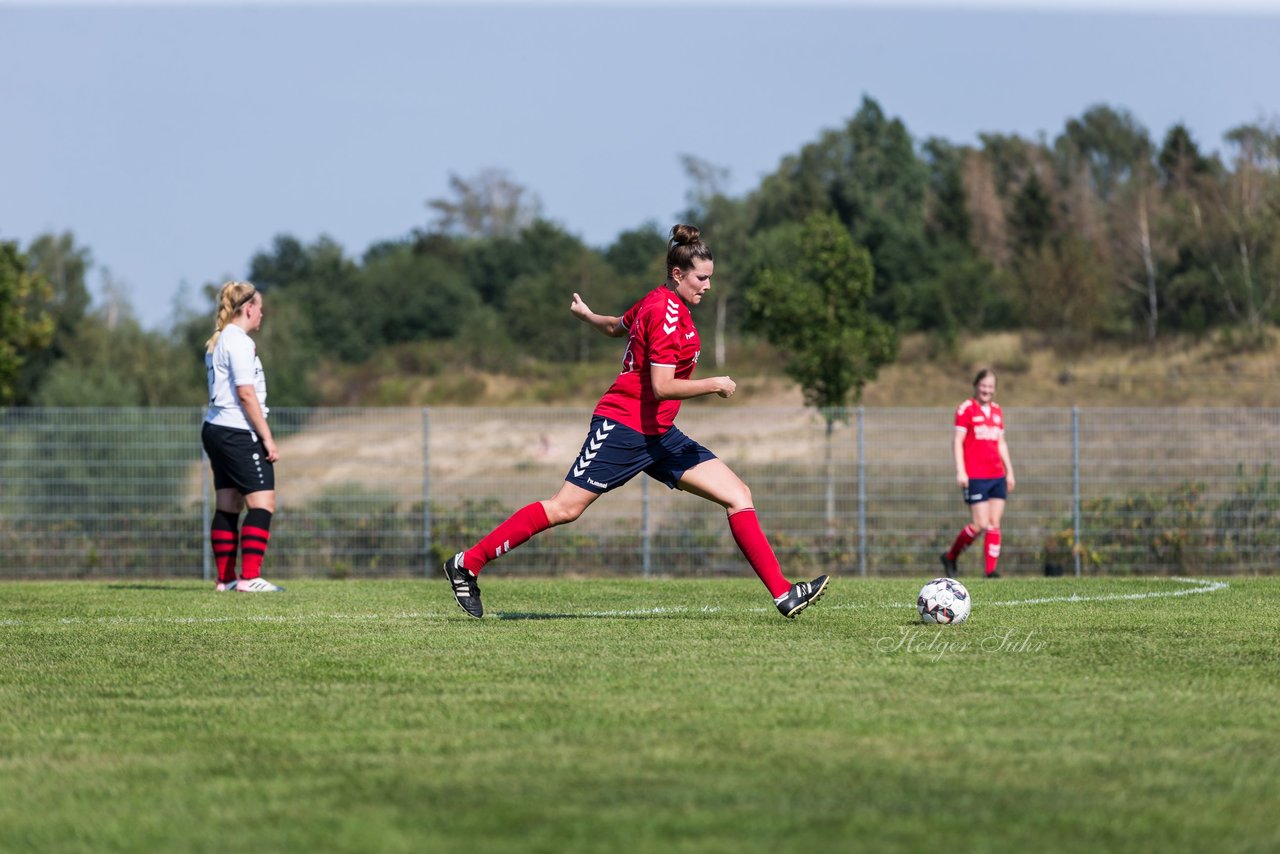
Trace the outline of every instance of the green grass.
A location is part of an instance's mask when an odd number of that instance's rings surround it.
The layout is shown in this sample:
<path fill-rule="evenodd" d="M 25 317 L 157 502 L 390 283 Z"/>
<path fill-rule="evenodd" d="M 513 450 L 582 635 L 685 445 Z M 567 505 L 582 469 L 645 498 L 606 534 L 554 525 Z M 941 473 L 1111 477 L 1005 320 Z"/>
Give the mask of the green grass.
<path fill-rule="evenodd" d="M 923 580 L 836 579 L 825 600 L 795 623 L 779 617 L 756 581 L 533 580 L 504 578 L 499 567 L 483 584 L 489 618 L 470 621 L 455 605 L 442 581 L 293 582 L 283 595 L 216 594 L 200 583 L 10 583 L 0 586 L 0 851 L 922 851 L 1272 851 L 1280 849 L 1280 829 L 1266 804 L 1280 804 L 1280 580 L 1243 578 L 1217 589 L 1169 579 L 967 579 L 976 601 L 970 622 L 956 627 L 921 627 L 910 604 Z"/>

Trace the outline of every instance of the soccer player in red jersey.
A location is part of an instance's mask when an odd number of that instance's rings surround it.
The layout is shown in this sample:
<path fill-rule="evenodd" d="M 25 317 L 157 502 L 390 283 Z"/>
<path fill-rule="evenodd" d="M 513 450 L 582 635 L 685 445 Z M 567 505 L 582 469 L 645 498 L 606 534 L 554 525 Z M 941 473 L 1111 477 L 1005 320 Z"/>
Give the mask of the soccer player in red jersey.
<path fill-rule="evenodd" d="M 667 281 L 641 298 L 621 317 L 596 314 L 576 292 L 569 310 L 608 337 L 628 338 L 620 374 L 596 405 L 584 444 L 557 493 L 550 499 L 527 504 L 472 547 L 450 558 L 443 566 L 459 605 L 472 618 L 484 616 L 476 577 L 486 564 L 546 529 L 575 521 L 600 495 L 617 488 L 641 472 L 668 485 L 724 506 L 734 540 L 773 598 L 781 614 L 792 619 L 824 594 L 829 576 L 792 584 L 787 580 L 757 518 L 749 488 L 724 462 L 673 425 L 683 400 L 711 395 L 730 398 L 737 386 L 729 376 L 692 379 L 700 353 L 700 339 L 690 313 L 710 288 L 714 266 L 712 254 L 695 227 L 678 223 L 672 230 L 666 262 Z"/>
<path fill-rule="evenodd" d="M 985 578 L 997 578 L 1001 539 L 1000 526 L 1008 493 L 1015 489 L 1016 481 L 1005 437 L 1005 422 L 1001 408 L 994 400 L 997 382 L 995 372 L 985 368 L 975 376 L 973 397 L 963 402 L 956 411 L 953 450 L 957 482 L 971 511 L 972 519 L 958 534 L 949 550 L 940 556 L 947 576 L 954 577 L 957 573 L 956 559 L 980 534 L 984 532 Z"/>

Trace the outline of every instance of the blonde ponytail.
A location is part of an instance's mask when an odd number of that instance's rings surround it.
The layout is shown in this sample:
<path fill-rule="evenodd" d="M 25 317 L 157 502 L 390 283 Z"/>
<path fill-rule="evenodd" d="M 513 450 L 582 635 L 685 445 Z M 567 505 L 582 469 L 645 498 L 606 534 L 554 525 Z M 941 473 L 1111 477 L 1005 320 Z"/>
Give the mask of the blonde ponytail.
<path fill-rule="evenodd" d="M 251 301 L 257 292 L 254 285 L 246 281 L 228 281 L 221 286 L 218 296 L 218 308 L 216 316 L 214 333 L 206 343 L 206 353 L 212 353 L 222 330 L 231 322 L 244 306 Z"/>

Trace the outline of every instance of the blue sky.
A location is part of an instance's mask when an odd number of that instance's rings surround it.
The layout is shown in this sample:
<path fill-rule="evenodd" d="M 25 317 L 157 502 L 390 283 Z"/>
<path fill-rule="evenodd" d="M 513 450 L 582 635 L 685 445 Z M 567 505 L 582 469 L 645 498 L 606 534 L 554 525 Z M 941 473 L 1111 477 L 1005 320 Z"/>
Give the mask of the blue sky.
<path fill-rule="evenodd" d="M 1172 123 L 1185 122 L 1203 148 L 1218 149 L 1231 126 L 1280 117 L 1280 3 L 1263 0 L 1154 0 L 979 3 L 939 0 L 927 5 L 825 1 L 796 7 L 759 2 L 545 4 L 518 0 L 451 5 L 422 2 L 247 3 L 231 6 L 164 0 L 132 5 L 93 0 L 28 4 L 0 0 L 0 238 L 27 244 L 41 232 L 70 230 L 93 254 L 92 288 L 100 294 L 108 277 L 149 327 L 167 327 L 176 301 L 197 306 L 199 285 L 245 275 L 250 257 L 284 232 L 309 242 L 328 234 L 356 258 L 374 241 L 399 238 L 431 221 L 426 200 L 447 195 L 449 177 L 500 168 L 540 197 L 545 214 L 594 246 L 608 245 L 618 232 L 652 220 L 668 227 L 687 200 L 680 155 L 690 154 L 729 169 L 733 193 L 749 190 L 785 156 L 848 118 L 868 94 L 921 140 L 933 135 L 968 144 L 985 131 L 1054 137 L 1068 119 L 1101 102 L 1129 110 L 1159 139 Z"/>

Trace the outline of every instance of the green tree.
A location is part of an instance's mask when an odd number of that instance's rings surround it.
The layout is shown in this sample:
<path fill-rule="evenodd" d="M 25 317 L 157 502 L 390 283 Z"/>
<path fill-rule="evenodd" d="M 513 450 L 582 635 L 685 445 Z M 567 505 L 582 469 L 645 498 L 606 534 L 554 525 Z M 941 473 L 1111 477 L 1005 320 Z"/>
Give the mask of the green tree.
<path fill-rule="evenodd" d="M 865 96 L 859 109 L 842 129 L 825 131 L 818 140 L 803 147 L 798 154 L 785 158 L 777 171 L 766 177 L 750 201 L 756 214 L 753 229 L 758 232 L 786 222 L 802 222 L 813 212 L 834 212 L 856 242 L 870 251 L 875 271 L 874 309 L 881 315 L 907 328 L 924 324 L 913 312 L 919 304 L 912 291 L 928 275 L 931 264 L 924 234 L 927 171 L 902 120 L 888 117 L 878 103 Z"/>
<path fill-rule="evenodd" d="M 1094 105 L 1079 118 L 1069 120 L 1055 144 L 1064 185 L 1081 165 L 1086 166 L 1093 189 L 1103 204 L 1110 204 L 1115 193 L 1149 163 L 1153 154 L 1153 147 L 1149 134 L 1130 112 L 1105 105 Z"/>
<path fill-rule="evenodd" d="M 1143 322 L 1148 340 L 1154 341 L 1158 333 L 1163 288 L 1167 279 L 1166 264 L 1171 260 L 1172 248 L 1163 229 L 1162 204 L 1154 146 L 1146 129 L 1127 111 L 1097 104 L 1077 119 L 1069 120 L 1055 147 L 1064 184 L 1077 181 L 1091 192 L 1074 197 L 1076 229 L 1087 239 L 1097 239 L 1111 263 L 1119 286 L 1138 298 L 1134 305 Z M 1090 222 L 1101 221 L 1105 233 L 1096 237 L 1090 233 Z"/>
<path fill-rule="evenodd" d="M 619 352 L 616 343 L 602 336 L 587 324 L 576 321 L 568 310 L 574 292 L 578 293 L 600 313 L 620 315 L 638 296 L 630 285 L 633 280 L 619 276 L 600 254 L 582 247 L 576 254 L 561 261 L 550 269 L 522 276 L 512 289 L 503 317 L 512 339 L 519 343 L 523 354 L 555 362 L 587 361 L 606 352 Z"/>
<path fill-rule="evenodd" d="M 542 274 L 577 256 L 584 248 L 580 240 L 550 221 L 538 219 L 516 234 L 493 237 L 459 239 L 462 255 L 461 263 L 470 286 L 480 295 L 484 303 L 500 311 L 505 307 L 512 285 L 522 277 Z"/>
<path fill-rule="evenodd" d="M 1280 126 L 1249 123 L 1232 129 L 1226 137 L 1233 150 L 1233 171 L 1221 180 L 1210 183 L 1211 203 L 1206 206 L 1205 255 L 1231 315 L 1259 339 L 1264 321 L 1271 319 L 1280 289 Z"/>
<path fill-rule="evenodd" d="M 799 263 L 760 271 L 747 295 L 753 326 L 784 354 L 786 373 L 801 386 L 806 403 L 821 409 L 830 425 L 838 409 L 860 399 L 863 386 L 876 377 L 879 367 L 896 358 L 897 338 L 893 328 L 872 314 L 869 307 L 873 286 L 874 271 L 868 251 L 856 244 L 832 214 L 814 214 L 794 234 L 795 244 L 790 253 Z"/>
<path fill-rule="evenodd" d="M 979 139 L 982 144 L 982 156 L 991 169 L 993 185 L 998 195 L 1003 198 L 1011 198 L 1023 184 L 1034 168 L 1039 148 L 1037 144 L 1014 135 L 992 134 L 980 134 Z"/>
<path fill-rule="evenodd" d="M 833 450 L 832 446 L 834 424 L 851 400 L 857 402 L 866 383 L 875 378 L 879 367 L 896 357 L 897 341 L 894 329 L 871 314 L 869 306 L 873 290 L 874 269 L 868 251 L 854 243 L 844 225 L 832 214 L 813 214 L 794 235 L 795 244 L 783 254 L 800 260 L 783 268 L 762 269 L 747 296 L 754 323 L 784 355 L 786 373 L 801 386 L 807 404 L 817 407 L 825 419 L 826 514 L 829 533 L 836 528 Z"/>
<path fill-rule="evenodd" d="M 1082 346 L 1089 343 L 1101 333 L 1107 320 L 1115 311 L 1109 299 L 1115 294 L 1111 270 L 1099 256 L 1095 245 L 1072 231 L 1038 247 L 1021 253 L 1015 263 L 1015 273 L 1022 289 L 1021 317 L 1025 325 L 1044 332 L 1063 347 Z"/>
<path fill-rule="evenodd" d="M 715 271 L 711 296 L 715 311 L 712 351 L 713 362 L 718 368 L 727 362 L 727 348 L 731 316 L 738 314 L 732 310 L 740 301 L 740 292 L 749 268 L 750 246 L 750 209 L 744 201 L 732 198 L 727 193 L 729 170 L 686 154 L 681 160 L 691 185 L 687 195 L 688 208 L 679 218 L 700 228 L 704 241 L 713 248 L 716 256 Z M 663 271 L 664 279 L 669 271 Z"/>
<path fill-rule="evenodd" d="M 1032 171 L 1014 197 L 1009 218 L 1009 227 L 1013 249 L 1015 255 L 1038 250 L 1048 243 L 1058 231 L 1054 200 L 1045 184 L 1037 173 Z"/>
<path fill-rule="evenodd" d="M 416 254 L 410 245 L 402 245 L 391 251 L 385 251 L 364 266 L 357 275 L 361 306 L 361 338 L 374 347 L 426 339 L 448 339 L 466 326 L 471 315 L 480 308 L 480 297 L 469 284 L 462 270 L 436 257 Z"/>
<path fill-rule="evenodd" d="M 1206 203 L 1210 197 L 1210 187 L 1225 170 L 1217 159 L 1204 156 L 1187 128 L 1179 123 L 1168 130 L 1157 158 L 1164 199 L 1163 209 L 1164 227 L 1170 232 L 1175 258 L 1170 265 L 1169 280 L 1165 290 L 1165 315 L 1167 322 L 1175 328 L 1201 334 L 1225 318 L 1226 310 L 1217 292 L 1218 288 L 1201 246 Z"/>
<path fill-rule="evenodd" d="M 143 329 L 117 288 L 108 279 L 106 300 L 87 315 L 68 342 L 66 355 L 53 364 L 34 396 L 36 405 L 66 407 L 95 406 L 113 407 L 198 405 L 204 401 L 202 354 L 182 351 L 173 339 L 163 333 Z"/>
<path fill-rule="evenodd" d="M 1180 123 L 1174 125 L 1167 131 L 1157 158 L 1162 180 L 1168 185 L 1184 189 L 1190 188 L 1197 178 L 1209 175 L 1212 170 L 1212 163 L 1203 156 L 1189 130 Z"/>
<path fill-rule="evenodd" d="M 271 251 L 255 253 L 250 262 L 249 278 L 257 288 L 265 293 L 280 288 L 284 288 L 305 282 L 314 276 L 318 257 L 326 252 L 329 248 L 323 238 L 315 246 L 308 248 L 292 235 L 280 234 L 273 239 Z"/>
<path fill-rule="evenodd" d="M 980 255 L 973 244 L 974 218 L 965 183 L 966 167 L 976 154 L 970 150 L 932 137 L 922 148 L 929 171 L 929 180 L 926 207 L 925 239 L 929 248 L 927 269 L 912 292 L 915 302 L 909 312 L 920 319 L 921 326 L 935 331 L 944 349 L 949 353 L 954 347 L 956 334 L 962 325 L 978 329 L 1007 323 L 1011 310 L 993 263 Z"/>
<path fill-rule="evenodd" d="M 637 228 L 621 232 L 604 252 L 604 258 L 619 275 L 646 280 L 656 284 L 664 280 L 664 267 L 668 238 L 656 222 L 650 221 Z"/>
<path fill-rule="evenodd" d="M 15 383 L 26 360 L 50 344 L 56 324 L 47 306 L 53 295 L 53 289 L 43 277 L 30 271 L 28 257 L 20 251 L 15 241 L 0 241 L 0 405 L 13 402 L 15 394 Z"/>
<path fill-rule="evenodd" d="M 312 322 L 298 299 L 285 290 L 277 290 L 265 296 L 266 304 L 263 325 L 255 335 L 255 342 L 266 372 L 270 405 L 277 407 L 298 407 L 314 405 L 319 402 L 318 374 L 326 368 L 322 358 L 323 339 L 314 337 Z M 205 343 L 212 331 L 213 303 L 211 298 L 202 334 L 194 337 L 195 346 L 191 348 L 192 338 L 186 339 L 183 352 L 196 354 L 200 368 L 202 389 L 207 385 L 204 364 Z"/>
<path fill-rule="evenodd" d="M 1137 165 L 1128 184 L 1116 193 L 1108 217 L 1113 255 L 1123 286 L 1138 297 L 1137 313 L 1144 323 L 1147 340 L 1154 343 L 1159 330 L 1163 306 L 1167 299 L 1165 292 L 1175 251 L 1165 226 L 1164 201 L 1154 165 L 1148 161 Z"/>
<path fill-rule="evenodd" d="M 271 306 L 276 305 L 290 327 L 289 338 L 299 349 L 297 356 L 272 352 L 272 364 L 330 358 L 343 362 L 357 362 L 367 357 L 380 344 L 369 330 L 377 327 L 379 313 L 397 311 L 399 307 L 368 300 L 361 292 L 361 267 L 346 256 L 342 247 L 330 238 L 322 236 L 309 246 L 290 236 L 281 235 L 274 238 L 271 251 L 256 253 L 250 261 L 249 278 L 268 300 L 264 330 L 272 325 Z M 210 292 L 209 327 L 212 331 L 213 303 L 217 285 Z M 269 333 L 275 337 L 284 330 Z M 291 390 L 290 399 L 297 400 Z"/>
<path fill-rule="evenodd" d="M 952 239 L 968 243 L 973 224 L 967 201 L 967 194 L 964 186 L 963 165 L 968 150 L 953 145 L 940 138 L 934 137 L 926 141 L 923 147 L 928 173 L 928 187 L 926 231 L 933 239 Z"/>
<path fill-rule="evenodd" d="M 49 284 L 49 299 L 42 304 L 54 323 L 49 346 L 32 353 L 25 361 L 16 384 L 15 400 L 20 403 L 28 403 L 52 366 L 67 355 L 70 342 L 76 335 L 90 305 L 90 297 L 84 280 L 92 262 L 88 249 L 76 246 L 74 237 L 69 231 L 59 235 L 45 234 L 38 236 L 28 248 L 27 253 L 31 272 Z"/>
<path fill-rule="evenodd" d="M 1104 328 L 1113 312 L 1114 277 L 1103 249 L 1072 224 L 1073 211 L 1067 200 L 1067 195 L 1055 182 L 1042 180 L 1039 171 L 1032 170 L 1012 200 L 1008 224 L 1011 237 L 1011 267 L 1019 300 L 1018 316 L 1022 325 L 1043 331 L 1062 344 L 1077 345 L 1089 342 Z"/>

